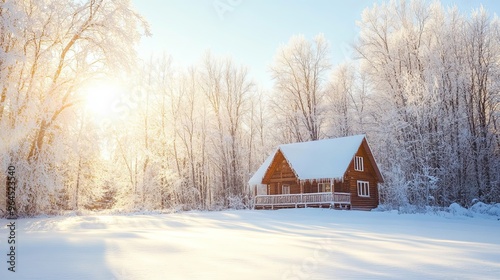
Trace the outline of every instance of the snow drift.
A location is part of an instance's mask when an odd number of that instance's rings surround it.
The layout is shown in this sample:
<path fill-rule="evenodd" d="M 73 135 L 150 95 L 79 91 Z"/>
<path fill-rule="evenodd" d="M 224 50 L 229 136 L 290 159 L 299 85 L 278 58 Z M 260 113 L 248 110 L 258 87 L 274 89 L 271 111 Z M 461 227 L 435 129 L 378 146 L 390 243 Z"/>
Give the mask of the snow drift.
<path fill-rule="evenodd" d="M 16 273 L 8 272 L 5 261 L 0 264 L 0 279 L 340 279 L 344 278 L 375 279 L 438 279 L 442 278 L 479 279 L 496 279 L 500 273 L 500 221 L 493 219 L 416 214 L 402 215 L 392 212 L 337 211 L 324 209 L 290 209 L 274 211 L 248 211 L 195 212 L 161 215 L 118 215 L 51 217 L 17 220 L 18 262 Z M 5 260 L 7 229 L 7 220 L 0 220 L 0 250 Z"/>

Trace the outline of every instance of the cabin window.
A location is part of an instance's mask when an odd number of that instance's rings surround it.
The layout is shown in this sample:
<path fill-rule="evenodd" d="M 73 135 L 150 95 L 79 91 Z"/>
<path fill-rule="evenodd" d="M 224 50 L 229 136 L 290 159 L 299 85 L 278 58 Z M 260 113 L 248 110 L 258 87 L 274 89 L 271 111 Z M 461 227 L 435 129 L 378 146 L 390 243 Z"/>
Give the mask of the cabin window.
<path fill-rule="evenodd" d="M 370 197 L 369 186 L 369 182 L 365 181 L 357 181 L 357 188 L 358 196 L 361 197 Z"/>
<path fill-rule="evenodd" d="M 282 188 L 282 194 L 290 194 L 290 186 L 288 185 L 283 185 Z"/>
<path fill-rule="evenodd" d="M 356 156 L 355 158 L 354 169 L 357 171 L 364 171 L 363 158 L 363 157 Z"/>
<path fill-rule="evenodd" d="M 319 183 L 318 186 L 318 192 L 331 192 L 331 187 L 330 183 Z"/>

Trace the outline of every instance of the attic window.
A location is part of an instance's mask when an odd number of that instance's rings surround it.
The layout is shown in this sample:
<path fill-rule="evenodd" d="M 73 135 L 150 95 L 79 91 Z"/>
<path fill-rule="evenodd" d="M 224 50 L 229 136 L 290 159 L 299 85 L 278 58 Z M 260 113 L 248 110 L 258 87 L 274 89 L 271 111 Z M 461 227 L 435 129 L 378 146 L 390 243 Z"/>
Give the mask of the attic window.
<path fill-rule="evenodd" d="M 355 159 L 354 165 L 354 169 L 357 171 L 364 171 L 363 158 L 363 157 L 356 156 Z"/>

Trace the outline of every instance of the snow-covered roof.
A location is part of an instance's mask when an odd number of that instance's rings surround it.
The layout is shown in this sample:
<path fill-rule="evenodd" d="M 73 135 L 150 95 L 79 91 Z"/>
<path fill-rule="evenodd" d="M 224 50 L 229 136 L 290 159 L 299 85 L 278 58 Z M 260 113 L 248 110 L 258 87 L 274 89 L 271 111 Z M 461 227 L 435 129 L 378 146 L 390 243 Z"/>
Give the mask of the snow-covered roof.
<path fill-rule="evenodd" d="M 270 154 L 264 162 L 249 180 L 248 183 L 251 186 L 258 185 L 262 184 L 262 180 L 277 151 L 277 149 L 275 149 L 273 153 Z"/>
<path fill-rule="evenodd" d="M 353 136 L 305 142 L 279 145 L 277 150 L 280 150 L 291 167 L 293 169 L 299 180 L 342 178 L 350 163 L 366 135 L 356 135 Z M 272 161 L 276 153 L 276 150 L 261 166 L 250 180 L 248 184 L 252 185 L 261 184 L 262 180 Z"/>

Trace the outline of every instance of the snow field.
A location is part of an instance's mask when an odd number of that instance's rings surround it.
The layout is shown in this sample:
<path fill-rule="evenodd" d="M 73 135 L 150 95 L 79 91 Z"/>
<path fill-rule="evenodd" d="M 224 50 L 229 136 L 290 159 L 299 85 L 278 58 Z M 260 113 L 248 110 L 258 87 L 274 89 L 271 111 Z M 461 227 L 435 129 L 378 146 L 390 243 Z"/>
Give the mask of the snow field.
<path fill-rule="evenodd" d="M 495 217 L 446 216 L 415 214 L 399 215 L 394 212 L 370 212 L 317 209 L 290 209 L 273 211 L 248 211 L 194 212 L 159 215 L 106 215 L 21 219 L 16 221 L 17 262 L 15 274 L 7 270 L 7 220 L 0 220 L 0 250 L 3 260 L 0 265 L 0 279 L 342 279 L 497 279 L 500 274 L 500 221 Z"/>

